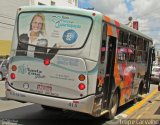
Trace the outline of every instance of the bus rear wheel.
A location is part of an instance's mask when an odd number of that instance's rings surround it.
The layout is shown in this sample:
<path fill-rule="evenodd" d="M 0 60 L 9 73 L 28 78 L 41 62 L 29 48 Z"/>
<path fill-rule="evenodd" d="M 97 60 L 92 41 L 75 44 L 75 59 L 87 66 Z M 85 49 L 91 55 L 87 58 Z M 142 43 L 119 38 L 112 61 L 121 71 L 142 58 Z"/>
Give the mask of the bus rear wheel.
<path fill-rule="evenodd" d="M 117 112 L 118 107 L 119 103 L 119 96 L 117 90 L 113 95 L 110 101 L 109 107 L 109 111 L 107 115 L 107 119 L 113 119 Z"/>
<path fill-rule="evenodd" d="M 48 106 L 44 105 L 41 105 L 41 107 L 45 110 L 49 110 L 60 111 L 64 111 L 62 109 L 53 107 Z"/>

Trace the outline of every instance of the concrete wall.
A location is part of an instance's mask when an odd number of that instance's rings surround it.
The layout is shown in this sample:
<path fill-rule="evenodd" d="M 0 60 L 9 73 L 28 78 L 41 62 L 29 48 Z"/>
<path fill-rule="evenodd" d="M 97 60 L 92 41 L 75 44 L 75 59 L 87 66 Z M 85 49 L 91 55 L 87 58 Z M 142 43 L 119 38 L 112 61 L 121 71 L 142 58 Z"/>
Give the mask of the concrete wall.
<path fill-rule="evenodd" d="M 78 0 L 51 0 L 55 2 L 55 5 L 60 6 L 65 6 L 74 7 L 78 7 Z"/>
<path fill-rule="evenodd" d="M 51 2 L 56 4 L 53 5 L 60 6 L 67 6 L 74 7 L 78 7 L 78 0 L 30 0 L 30 5 L 39 5 L 39 3 L 47 5 L 51 5 Z"/>
<path fill-rule="evenodd" d="M 38 5 L 39 3 L 47 5 L 51 5 L 51 2 L 58 6 L 70 6 L 74 7 L 76 3 L 77 8 L 78 6 L 78 0 L 2 0 L 0 2 L 0 55 L 7 55 L 9 54 L 9 50 L 11 45 L 12 36 L 15 22 L 16 13 L 17 9 L 21 6 L 34 5 Z M 6 48 L 7 49 L 2 49 L 2 48 Z"/>
<path fill-rule="evenodd" d="M 51 5 L 51 0 L 29 0 L 31 1 L 31 5 L 37 5 L 42 4 L 47 5 Z"/>
<path fill-rule="evenodd" d="M 19 7 L 20 6 L 29 5 L 29 0 L 1 0 L 0 3 L 0 56 L 2 56 L 9 55 L 11 46 L 12 35 L 13 33 L 14 26 L 16 14 L 16 12 Z"/>
<path fill-rule="evenodd" d="M 77 1 L 77 2 L 75 1 L 77 0 L 1 0 L 0 3 L 0 40 L 10 40 L 12 39 L 12 35 L 14 27 L 16 12 L 18 7 L 26 5 L 38 5 L 38 2 L 48 5 L 51 5 L 51 1 L 55 2 L 55 5 L 62 6 L 75 6 L 75 3 L 77 3 L 77 6 L 78 4 L 78 0 Z"/>
<path fill-rule="evenodd" d="M 13 31 L 14 27 L 15 19 L 17 9 L 19 6 L 28 5 L 29 3 L 29 1 L 27 0 L 1 0 L 0 3 L 0 40 L 11 40 L 12 38 Z"/>

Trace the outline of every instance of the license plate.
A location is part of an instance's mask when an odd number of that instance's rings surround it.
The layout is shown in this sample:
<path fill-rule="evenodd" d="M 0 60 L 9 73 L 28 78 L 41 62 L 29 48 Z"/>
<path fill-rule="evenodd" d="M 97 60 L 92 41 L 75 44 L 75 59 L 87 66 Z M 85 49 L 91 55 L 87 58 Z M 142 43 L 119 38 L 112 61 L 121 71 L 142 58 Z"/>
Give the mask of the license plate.
<path fill-rule="evenodd" d="M 37 88 L 38 92 L 45 94 L 51 94 L 52 90 L 52 86 L 44 85 L 40 85 L 42 84 L 38 85 L 37 84 Z"/>

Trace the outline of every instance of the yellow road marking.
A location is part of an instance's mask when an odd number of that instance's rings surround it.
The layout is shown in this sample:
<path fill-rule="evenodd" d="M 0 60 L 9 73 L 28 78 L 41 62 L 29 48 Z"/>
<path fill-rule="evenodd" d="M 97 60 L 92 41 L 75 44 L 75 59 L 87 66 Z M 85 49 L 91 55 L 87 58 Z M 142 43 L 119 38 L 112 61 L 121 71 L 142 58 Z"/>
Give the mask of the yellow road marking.
<path fill-rule="evenodd" d="M 144 105 L 145 101 L 146 102 L 158 92 L 158 91 L 156 88 L 154 91 L 147 96 L 141 101 L 126 111 L 125 110 L 124 114 L 129 115 L 136 111 L 138 109 L 143 105 Z"/>

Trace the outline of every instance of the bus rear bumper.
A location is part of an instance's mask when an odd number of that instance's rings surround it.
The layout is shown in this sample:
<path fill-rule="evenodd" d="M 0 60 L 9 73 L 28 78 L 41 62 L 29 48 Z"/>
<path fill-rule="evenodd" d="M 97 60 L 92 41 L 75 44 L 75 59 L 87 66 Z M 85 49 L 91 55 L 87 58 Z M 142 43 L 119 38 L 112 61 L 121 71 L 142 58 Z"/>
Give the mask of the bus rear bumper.
<path fill-rule="evenodd" d="M 21 91 L 16 90 L 11 87 L 6 83 L 6 98 L 22 102 L 29 102 L 38 104 L 43 105 L 54 107 L 60 108 L 68 110 L 71 110 L 79 112 L 86 113 L 92 115 L 93 108 L 95 96 L 93 95 L 88 96 L 84 98 L 71 100 L 72 99 L 67 99 L 54 97 L 41 95 L 36 94 L 32 93 L 29 93 Z"/>

